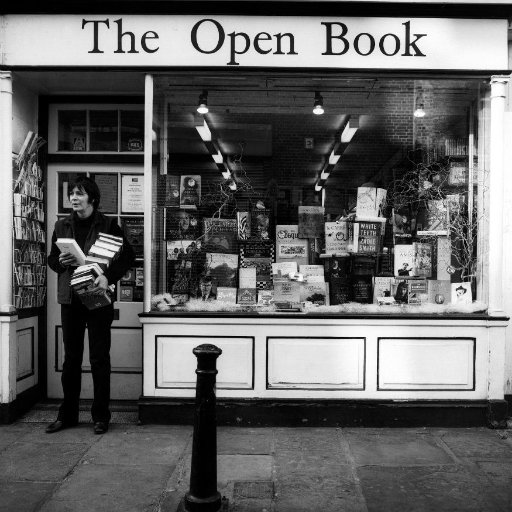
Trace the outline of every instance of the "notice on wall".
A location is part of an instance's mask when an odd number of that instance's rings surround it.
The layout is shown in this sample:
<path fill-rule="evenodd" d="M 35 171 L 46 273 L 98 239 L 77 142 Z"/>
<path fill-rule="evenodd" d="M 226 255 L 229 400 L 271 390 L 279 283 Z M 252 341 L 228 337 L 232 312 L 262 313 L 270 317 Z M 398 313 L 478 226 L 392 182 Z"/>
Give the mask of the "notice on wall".
<path fill-rule="evenodd" d="M 110 213 L 114 214 L 117 213 L 118 187 L 117 174 L 94 174 L 93 178 L 99 188 L 101 196 L 100 205 L 99 209 L 104 213 Z"/>
<path fill-rule="evenodd" d="M 121 200 L 121 213 L 144 213 L 144 179 L 143 175 L 122 175 Z"/>

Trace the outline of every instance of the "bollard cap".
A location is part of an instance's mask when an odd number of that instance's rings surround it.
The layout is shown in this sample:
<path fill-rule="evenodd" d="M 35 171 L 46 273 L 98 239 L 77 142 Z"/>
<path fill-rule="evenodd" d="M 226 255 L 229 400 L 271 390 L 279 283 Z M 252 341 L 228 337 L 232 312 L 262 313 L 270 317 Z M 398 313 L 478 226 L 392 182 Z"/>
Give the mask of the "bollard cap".
<path fill-rule="evenodd" d="M 212 344 L 203 344 L 199 346 L 198 346 L 193 349 L 193 354 L 197 356 L 195 357 L 206 356 L 212 356 L 217 357 L 221 355 L 222 354 L 222 350 L 216 346 Z"/>

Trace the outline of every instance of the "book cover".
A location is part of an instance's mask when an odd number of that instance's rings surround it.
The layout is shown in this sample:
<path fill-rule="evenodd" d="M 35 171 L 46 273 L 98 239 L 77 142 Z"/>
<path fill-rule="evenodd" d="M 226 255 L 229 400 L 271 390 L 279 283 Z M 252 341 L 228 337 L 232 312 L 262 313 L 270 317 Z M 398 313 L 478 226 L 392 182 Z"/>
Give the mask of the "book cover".
<path fill-rule="evenodd" d="M 329 280 L 329 289 L 330 305 L 344 304 L 350 301 L 350 282 L 348 276 L 332 276 Z"/>
<path fill-rule="evenodd" d="M 259 305 L 268 306 L 274 301 L 274 291 L 272 290 L 257 290 L 257 302 Z"/>
<path fill-rule="evenodd" d="M 417 236 L 438 235 L 448 235 L 448 214 L 447 201 L 444 199 L 437 199 L 435 200 L 428 200 L 426 206 L 418 211 L 416 226 L 417 230 L 416 232 Z"/>
<path fill-rule="evenodd" d="M 298 206 L 298 237 L 303 239 L 308 238 L 320 238 L 324 236 L 324 207 L 318 206 Z"/>
<path fill-rule="evenodd" d="M 394 281 L 394 277 L 385 277 L 375 276 L 373 284 L 373 303 L 376 304 L 383 302 L 382 298 L 383 299 L 387 299 L 392 297 L 391 293 L 392 285 Z"/>
<path fill-rule="evenodd" d="M 239 270 L 239 288 L 256 288 L 256 269 L 255 265 L 250 267 L 241 267 Z"/>
<path fill-rule="evenodd" d="M 405 279 L 395 278 L 392 284 L 392 295 L 396 302 L 400 304 L 407 304 L 409 299 L 409 287 L 410 279 Z"/>
<path fill-rule="evenodd" d="M 207 252 L 214 252 L 233 253 L 237 251 L 237 219 L 235 219 L 203 218 L 203 249 Z"/>
<path fill-rule="evenodd" d="M 464 161 L 452 161 L 449 165 L 448 184 L 452 186 L 456 186 L 465 185 L 468 175 L 468 167 Z"/>
<path fill-rule="evenodd" d="M 355 221 L 353 227 L 353 251 L 356 253 L 375 254 L 380 251 L 381 241 L 381 231 L 383 226 L 381 222 L 365 221 Z"/>
<path fill-rule="evenodd" d="M 436 270 L 437 268 L 436 277 L 439 280 L 446 280 L 450 281 L 451 279 L 452 268 L 451 267 L 451 240 L 447 237 L 442 236 L 437 238 L 437 247 Z"/>
<path fill-rule="evenodd" d="M 428 278 L 432 277 L 432 247 L 430 243 L 420 242 L 413 242 L 414 252 L 414 257 L 413 270 L 412 275 L 417 277 L 421 277 Z"/>
<path fill-rule="evenodd" d="M 352 275 L 350 282 L 350 297 L 352 301 L 360 303 L 372 303 L 373 298 L 372 293 L 372 282 L 373 280 L 371 275 Z"/>
<path fill-rule="evenodd" d="M 289 260 L 291 261 L 277 262 L 279 263 L 272 263 L 272 275 L 273 279 L 281 279 L 286 277 L 290 274 L 294 274 L 298 272 L 298 267 L 296 261 Z"/>
<path fill-rule="evenodd" d="M 293 224 L 289 225 L 276 225 L 276 262 L 295 260 L 296 264 L 308 264 L 308 248 L 309 244 L 307 239 L 302 239 L 298 237 L 298 224 Z"/>
<path fill-rule="evenodd" d="M 458 283 L 451 283 L 451 300 L 452 304 L 472 304 L 472 297 L 471 282 L 460 282 Z"/>
<path fill-rule="evenodd" d="M 250 221 L 250 228 L 251 238 L 259 240 L 270 240 L 270 210 L 255 207 L 251 210 Z"/>
<path fill-rule="evenodd" d="M 199 238 L 201 234 L 201 226 L 202 228 L 201 218 L 195 211 L 172 208 L 164 208 L 164 240 L 195 240 Z"/>
<path fill-rule="evenodd" d="M 238 265 L 238 254 L 214 253 L 207 252 L 206 257 L 206 265 L 207 271 L 216 286 L 233 287 L 237 287 Z"/>
<path fill-rule="evenodd" d="M 278 308 L 285 308 L 292 307 L 300 302 L 300 283 L 296 281 L 284 280 L 274 282 L 274 302 Z"/>
<path fill-rule="evenodd" d="M 336 257 L 332 256 L 324 260 L 324 273 L 326 278 L 347 276 L 350 272 L 350 256 L 342 257 Z"/>
<path fill-rule="evenodd" d="M 241 264 L 241 268 L 255 268 L 257 285 L 259 287 L 263 287 L 265 288 L 270 287 L 272 278 L 272 260 L 269 258 L 244 258 L 243 264 Z"/>
<path fill-rule="evenodd" d="M 413 275 L 415 255 L 414 246 L 410 244 L 395 245 L 394 258 L 394 276 L 400 276 L 409 277 Z"/>
<path fill-rule="evenodd" d="M 449 304 L 451 301 L 451 284 L 450 280 L 427 280 L 428 288 L 428 302 L 432 303 L 441 304 Z"/>
<path fill-rule="evenodd" d="M 428 285 L 426 279 L 415 279 L 409 281 L 408 300 L 408 304 L 419 305 L 423 304 L 428 302 L 429 295 L 428 294 Z"/>
<path fill-rule="evenodd" d="M 73 238 L 58 238 L 55 243 L 62 253 L 66 252 L 74 255 L 79 265 L 84 265 L 86 256 L 83 251 L 78 244 Z"/>
<path fill-rule="evenodd" d="M 249 237 L 251 232 L 250 229 L 250 219 L 249 212 L 245 211 L 241 211 L 236 213 L 237 219 L 237 235 L 239 240 L 247 240 Z"/>
<path fill-rule="evenodd" d="M 166 243 L 167 260 L 179 260 L 184 258 L 188 254 L 195 248 L 196 244 L 193 240 L 168 240 Z"/>
<path fill-rule="evenodd" d="M 182 208 L 195 209 L 199 206 L 201 198 L 201 175 L 185 175 L 180 177 L 180 201 L 179 206 Z"/>
<path fill-rule="evenodd" d="M 166 206 L 179 207 L 180 203 L 180 176 L 172 175 L 166 175 L 165 201 Z"/>
<path fill-rule="evenodd" d="M 299 265 L 299 273 L 303 274 L 305 280 L 319 280 L 324 281 L 325 272 L 324 265 Z"/>
<path fill-rule="evenodd" d="M 381 217 L 387 194 L 387 190 L 373 187 L 358 187 L 357 191 L 356 210 L 356 218 L 372 218 Z"/>
<path fill-rule="evenodd" d="M 120 288 L 120 301 L 123 302 L 132 302 L 133 300 L 133 286 L 125 285 L 121 285 Z"/>
<path fill-rule="evenodd" d="M 325 222 L 325 254 L 330 255 L 340 255 L 347 254 L 349 250 L 349 229 L 348 222 L 343 220 L 333 222 Z"/>
<path fill-rule="evenodd" d="M 395 244 L 403 244 L 408 242 L 412 237 L 412 210 L 407 206 L 403 206 L 399 208 L 393 208 L 392 213 L 392 217 L 393 235 Z"/>
<path fill-rule="evenodd" d="M 123 285 L 135 285 L 135 268 L 133 267 L 128 269 L 124 276 L 120 279 L 120 284 Z"/>
<path fill-rule="evenodd" d="M 143 257 L 144 239 L 144 218 L 124 218 L 122 222 L 124 232 L 126 239 L 133 249 L 136 257 Z"/>
<path fill-rule="evenodd" d="M 237 299 L 237 288 L 231 287 L 226 287 L 219 286 L 217 289 L 217 300 L 231 303 L 236 305 Z"/>
<path fill-rule="evenodd" d="M 321 305 L 327 305 L 326 288 L 326 283 L 322 281 L 323 282 L 312 282 L 302 283 L 300 289 L 300 294 L 301 302 L 310 302 L 314 304 Z"/>
<path fill-rule="evenodd" d="M 135 286 L 138 287 L 143 287 L 144 283 L 144 269 L 141 267 L 136 267 L 135 270 Z"/>
<path fill-rule="evenodd" d="M 269 241 L 256 241 L 253 240 L 249 241 L 240 241 L 239 244 L 241 264 L 245 258 L 267 258 L 274 259 L 275 251 L 273 242 Z"/>
<path fill-rule="evenodd" d="M 257 303 L 257 292 L 256 288 L 238 288 L 237 300 L 238 304 L 243 305 L 253 305 Z"/>

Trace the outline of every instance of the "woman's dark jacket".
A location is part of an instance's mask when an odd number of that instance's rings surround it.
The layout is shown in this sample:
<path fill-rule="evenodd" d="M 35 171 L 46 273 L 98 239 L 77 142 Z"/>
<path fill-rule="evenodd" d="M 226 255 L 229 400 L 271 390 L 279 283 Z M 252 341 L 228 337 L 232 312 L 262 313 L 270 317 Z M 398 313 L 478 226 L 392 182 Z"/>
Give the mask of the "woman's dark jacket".
<path fill-rule="evenodd" d="M 125 238 L 121 229 L 114 218 L 108 217 L 95 210 L 93 214 L 94 217 L 82 251 L 87 255 L 91 247 L 96 240 L 100 232 L 123 237 L 123 249 L 117 258 L 113 260 L 109 267 L 104 271 L 109 284 L 115 284 L 127 271 L 134 263 L 135 256 L 132 248 Z M 64 267 L 59 262 L 59 258 L 60 250 L 55 243 L 58 238 L 75 238 L 75 222 L 76 214 L 72 214 L 56 222 L 54 232 L 52 236 L 51 250 L 48 259 L 48 266 L 58 274 L 58 303 L 63 304 L 70 304 L 72 295 L 70 285 L 71 275 L 76 267 Z"/>

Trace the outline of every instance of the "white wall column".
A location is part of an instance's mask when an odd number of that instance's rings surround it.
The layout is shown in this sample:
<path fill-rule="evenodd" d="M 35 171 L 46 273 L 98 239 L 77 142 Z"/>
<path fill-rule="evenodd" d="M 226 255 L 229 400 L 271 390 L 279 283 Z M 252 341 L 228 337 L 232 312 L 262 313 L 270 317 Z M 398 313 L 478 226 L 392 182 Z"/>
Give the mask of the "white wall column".
<path fill-rule="evenodd" d="M 491 82 L 490 155 L 489 190 L 489 207 L 488 211 L 489 233 L 489 315 L 504 315 L 503 296 L 503 238 L 504 220 L 503 216 L 504 208 L 504 184 L 505 170 L 504 145 L 506 93 L 509 76 L 492 76 Z"/>
<path fill-rule="evenodd" d="M 0 220 L 0 259 L 1 263 L 0 268 L 0 310 L 8 313 L 12 308 L 12 257 L 13 243 L 12 239 L 13 193 L 12 182 L 13 184 L 12 163 L 13 137 L 12 132 L 13 127 L 12 116 L 12 76 L 10 71 L 0 71 Z"/>

